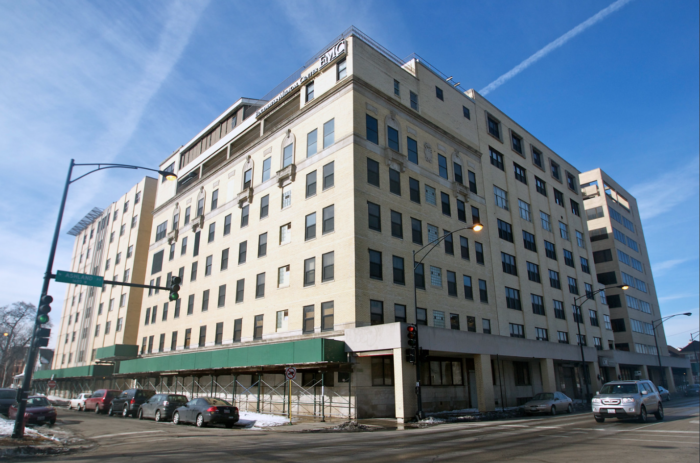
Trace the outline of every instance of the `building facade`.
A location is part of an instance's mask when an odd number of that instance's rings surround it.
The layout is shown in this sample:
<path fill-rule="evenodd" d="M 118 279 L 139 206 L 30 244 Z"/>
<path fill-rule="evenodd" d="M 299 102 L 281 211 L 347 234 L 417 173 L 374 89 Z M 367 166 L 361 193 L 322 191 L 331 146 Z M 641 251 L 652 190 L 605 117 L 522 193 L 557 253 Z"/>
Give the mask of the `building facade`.
<path fill-rule="evenodd" d="M 580 172 L 475 91 L 464 91 L 419 57 L 400 60 L 352 27 L 262 100 L 242 98 L 159 166 L 177 173 L 178 182 L 158 184 L 145 280 L 156 284 L 182 278 L 179 300 L 170 301 L 167 292 L 145 294 L 139 311 L 136 358 L 114 363 L 113 381 L 132 381 L 158 389 L 233 398 L 241 407 L 277 412 L 285 410 L 281 392 L 293 387 L 295 413 L 362 417 L 379 416 L 409 419 L 416 414 L 416 367 L 405 359 L 407 324 L 417 324 L 423 353 L 420 364 L 424 412 L 468 407 L 486 411 L 522 403 L 538 392 L 558 390 L 577 398 L 593 393 L 600 384 L 600 356 L 615 349 L 609 308 L 601 297 L 585 298 L 598 289 L 579 179 Z M 284 380 L 284 367 L 295 366 L 301 374 L 291 385 Z M 104 351 L 101 361 L 113 359 L 115 353 Z"/>

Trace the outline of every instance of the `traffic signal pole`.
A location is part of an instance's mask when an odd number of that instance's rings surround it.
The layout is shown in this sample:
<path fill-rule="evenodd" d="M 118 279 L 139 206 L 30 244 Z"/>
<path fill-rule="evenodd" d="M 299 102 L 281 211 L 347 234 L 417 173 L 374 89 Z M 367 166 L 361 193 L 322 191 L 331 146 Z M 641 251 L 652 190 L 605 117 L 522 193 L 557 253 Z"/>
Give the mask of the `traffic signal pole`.
<path fill-rule="evenodd" d="M 21 387 L 18 391 L 18 404 L 16 417 L 12 435 L 12 438 L 22 438 L 24 434 L 24 417 L 26 409 L 27 399 L 24 394 L 30 390 L 33 371 L 36 363 L 36 359 L 37 349 L 35 345 L 37 334 L 37 329 L 40 327 L 36 319 L 26 357 L 24 375 Z M 52 273 L 53 265 L 59 236 L 60 228 L 64 212 L 71 177 L 75 161 L 71 159 L 67 175 L 57 219 L 46 269 L 44 276 L 42 288 L 37 308 L 41 306 L 45 296 L 47 296 Z"/>

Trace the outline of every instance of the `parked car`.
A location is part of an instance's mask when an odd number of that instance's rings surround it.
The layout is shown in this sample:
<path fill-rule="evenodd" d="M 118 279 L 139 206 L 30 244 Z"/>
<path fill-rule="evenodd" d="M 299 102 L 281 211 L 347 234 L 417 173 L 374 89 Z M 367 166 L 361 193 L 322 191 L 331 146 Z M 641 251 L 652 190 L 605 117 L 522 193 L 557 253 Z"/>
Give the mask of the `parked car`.
<path fill-rule="evenodd" d="M 134 389 L 127 389 L 122 392 L 116 397 L 112 401 L 109 408 L 108 415 L 121 414 L 122 417 L 137 416 L 140 406 L 154 396 L 156 392 L 152 390 Z"/>
<path fill-rule="evenodd" d="M 664 401 L 670 401 L 671 399 L 670 392 L 662 386 L 658 386 L 657 388 L 660 396 L 661 396 L 663 402 Z"/>
<path fill-rule="evenodd" d="M 226 401 L 216 398 L 197 398 L 188 402 L 183 406 L 177 408 L 173 415 L 173 421 L 175 424 L 188 423 L 194 423 L 199 427 L 207 426 L 209 424 L 224 424 L 227 428 L 231 428 L 239 419 L 239 415 L 238 408 L 233 406 Z"/>
<path fill-rule="evenodd" d="M 185 405 L 188 401 L 187 397 L 183 395 L 167 394 L 157 394 L 141 405 L 137 415 L 139 419 L 153 418 L 156 422 L 163 421 L 171 421 L 174 411 L 178 408 Z"/>
<path fill-rule="evenodd" d="M 693 396 L 697 396 L 700 392 L 700 384 L 693 384 L 687 386 L 684 393 L 684 396 L 688 397 Z"/>
<path fill-rule="evenodd" d="M 606 418 L 614 417 L 620 419 L 636 417 L 642 423 L 646 422 L 649 413 L 653 413 L 658 421 L 664 420 L 662 400 L 656 387 L 649 380 L 639 380 L 637 381 L 617 381 L 606 383 L 592 400 L 592 410 L 596 421 L 600 423 L 604 422 Z"/>
<path fill-rule="evenodd" d="M 99 389 L 93 393 L 91 397 L 86 398 L 83 407 L 83 411 L 93 411 L 97 414 L 106 412 L 109 408 L 113 399 L 121 394 L 120 390 Z"/>
<path fill-rule="evenodd" d="M 84 393 L 80 393 L 77 398 L 69 400 L 68 409 L 75 409 L 81 411 L 84 409 L 85 404 L 85 400 L 94 394 L 91 392 Z"/>
<path fill-rule="evenodd" d="M 532 399 L 524 404 L 522 408 L 526 414 L 543 413 L 547 413 L 554 415 L 558 412 L 564 412 L 571 413 L 573 410 L 573 401 L 567 396 L 560 392 L 545 392 L 536 394 Z"/>
<path fill-rule="evenodd" d="M 42 396 L 31 396 L 27 399 L 27 403 L 24 416 L 24 424 L 43 424 L 48 423 L 51 425 L 55 424 L 57 417 L 56 409 L 50 404 L 46 397 Z M 9 407 L 9 419 L 15 419 L 17 414 L 17 405 L 16 403 Z"/>
<path fill-rule="evenodd" d="M 17 389 L 7 388 L 2 388 L 0 391 L 0 413 L 6 415 L 9 413 L 9 407 L 16 403 L 17 393 Z"/>

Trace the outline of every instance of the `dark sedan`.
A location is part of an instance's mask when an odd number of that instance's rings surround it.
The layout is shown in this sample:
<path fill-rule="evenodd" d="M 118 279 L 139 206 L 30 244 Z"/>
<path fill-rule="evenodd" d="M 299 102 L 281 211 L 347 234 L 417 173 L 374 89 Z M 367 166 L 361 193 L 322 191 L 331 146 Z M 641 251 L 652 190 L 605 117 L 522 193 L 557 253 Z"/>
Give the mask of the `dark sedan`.
<path fill-rule="evenodd" d="M 221 399 L 215 398 L 198 398 L 192 400 L 176 410 L 173 415 L 173 421 L 175 424 L 188 423 L 195 423 L 199 428 L 211 424 L 224 424 L 227 428 L 231 428 L 239 419 L 239 415 L 238 408 Z"/>
<path fill-rule="evenodd" d="M 686 389 L 685 390 L 684 394 L 686 397 L 699 395 L 700 391 L 700 385 L 696 384 L 692 384 L 694 385 L 688 385 Z"/>
<path fill-rule="evenodd" d="M 2 388 L 0 391 L 0 414 L 7 415 L 9 412 L 9 408 L 16 402 L 17 394 L 17 389 L 6 388 Z"/>
<path fill-rule="evenodd" d="M 48 423 L 52 425 L 55 424 L 57 417 L 56 409 L 50 404 L 46 397 L 40 396 L 30 396 L 27 400 L 27 402 L 24 419 L 25 424 L 43 424 Z M 17 405 L 12 405 L 9 410 L 9 419 L 16 419 L 17 409 Z"/>
<path fill-rule="evenodd" d="M 171 421 L 174 412 L 177 408 L 185 405 L 188 401 L 187 397 L 183 395 L 165 394 L 157 394 L 141 405 L 138 414 L 139 419 L 153 418 L 156 422 L 165 421 Z"/>

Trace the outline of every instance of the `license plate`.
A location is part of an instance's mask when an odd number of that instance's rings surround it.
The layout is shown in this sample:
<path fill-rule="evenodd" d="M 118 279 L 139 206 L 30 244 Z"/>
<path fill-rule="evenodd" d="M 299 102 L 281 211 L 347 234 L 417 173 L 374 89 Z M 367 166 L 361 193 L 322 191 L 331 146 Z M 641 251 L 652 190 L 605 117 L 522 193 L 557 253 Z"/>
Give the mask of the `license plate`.
<path fill-rule="evenodd" d="M 38 415 L 37 420 L 41 421 L 45 419 L 45 417 L 43 416 L 39 416 Z"/>
<path fill-rule="evenodd" d="M 224 410 L 225 415 L 226 414 L 230 413 L 230 410 Z"/>
<path fill-rule="evenodd" d="M 608 413 L 610 414 L 614 414 L 616 413 L 615 409 L 608 409 Z"/>

